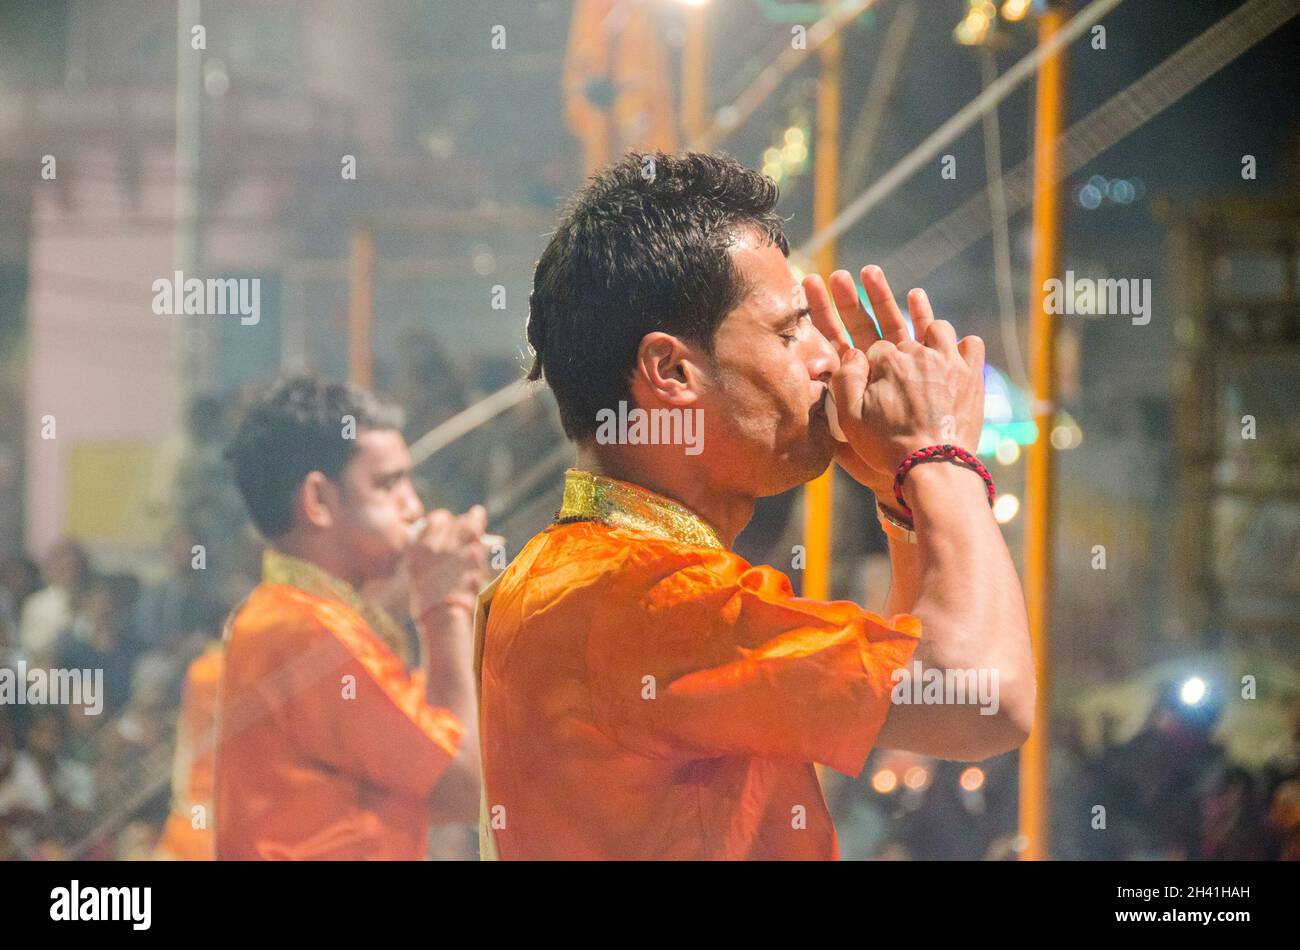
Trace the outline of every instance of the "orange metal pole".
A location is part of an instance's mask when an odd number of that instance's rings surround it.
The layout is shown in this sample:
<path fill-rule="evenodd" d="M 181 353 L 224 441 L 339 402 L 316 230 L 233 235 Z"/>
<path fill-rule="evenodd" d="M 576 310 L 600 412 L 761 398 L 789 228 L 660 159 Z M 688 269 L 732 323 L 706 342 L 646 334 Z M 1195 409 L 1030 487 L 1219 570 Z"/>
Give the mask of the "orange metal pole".
<path fill-rule="evenodd" d="M 687 141 L 692 141 L 702 134 L 705 125 L 708 106 L 708 36 L 707 5 L 701 5 L 687 9 L 684 19 L 684 29 L 685 33 L 683 51 L 682 114 L 683 138 Z"/>
<path fill-rule="evenodd" d="M 1049 827 L 1049 773 L 1051 684 L 1049 664 L 1053 557 L 1054 462 L 1051 438 L 1056 396 L 1055 363 L 1055 317 L 1045 312 L 1045 282 L 1059 273 L 1061 254 L 1061 193 L 1056 172 L 1059 160 L 1057 141 L 1063 125 L 1065 109 L 1064 51 L 1044 59 L 1037 78 L 1034 157 L 1033 256 L 1031 271 L 1029 334 L 1029 375 L 1037 437 L 1027 450 L 1024 561 L 1026 606 L 1035 659 L 1038 688 L 1034 729 L 1020 753 L 1019 818 L 1023 860 L 1043 860 L 1050 856 Z M 1039 43 L 1045 43 L 1060 29 L 1065 17 L 1060 9 L 1050 9 L 1039 19 Z"/>
<path fill-rule="evenodd" d="M 372 344 L 374 276 L 376 252 L 374 236 L 367 228 L 358 228 L 353 232 L 350 251 L 349 276 L 348 340 L 347 345 L 349 382 L 366 387 L 372 386 Z"/>
<path fill-rule="evenodd" d="M 826 226 L 836 215 L 838 208 L 838 162 L 840 142 L 840 85 L 841 39 L 838 32 L 827 40 L 819 52 L 822 66 L 818 89 L 817 122 L 814 158 L 814 233 Z M 826 472 L 805 486 L 804 567 L 802 593 L 804 597 L 825 600 L 830 598 L 831 524 L 834 464 Z M 815 265 L 818 273 L 829 274 L 834 268 L 835 243 L 829 242 L 817 253 Z"/>

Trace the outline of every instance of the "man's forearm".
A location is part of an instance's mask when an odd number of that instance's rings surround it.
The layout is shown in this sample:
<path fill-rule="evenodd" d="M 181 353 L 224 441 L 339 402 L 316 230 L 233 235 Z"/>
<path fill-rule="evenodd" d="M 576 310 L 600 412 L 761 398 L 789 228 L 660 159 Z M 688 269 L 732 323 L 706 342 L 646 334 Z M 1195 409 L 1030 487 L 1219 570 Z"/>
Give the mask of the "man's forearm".
<path fill-rule="evenodd" d="M 887 618 L 902 613 L 911 614 L 920 591 L 921 561 L 918 545 L 890 537 L 888 542 L 890 569 L 890 584 L 884 607 L 884 614 Z"/>
<path fill-rule="evenodd" d="M 472 620 L 465 608 L 445 606 L 429 611 L 419 620 L 426 685 L 426 702 L 431 706 L 448 709 L 458 720 L 463 728 L 459 753 L 435 788 L 432 800 L 436 819 L 446 821 L 472 821 L 477 813 L 480 775 L 477 701 L 472 668 L 473 633 Z"/>
<path fill-rule="evenodd" d="M 476 711 L 472 667 L 473 634 L 472 619 L 465 608 L 446 605 L 429 610 L 417 622 L 421 641 L 422 665 L 426 678 L 426 700 L 430 705 L 450 709 L 463 723 L 476 720 Z"/>
<path fill-rule="evenodd" d="M 918 541 L 915 546 L 891 541 L 891 562 L 898 574 L 891 590 L 887 609 L 911 613 L 922 622 L 922 638 L 915 655 L 924 667 L 946 670 L 989 670 L 997 674 L 999 715 L 981 718 L 975 706 L 912 708 L 899 718 L 891 738 L 896 747 L 960 754 L 1012 745 L 1015 736 L 1028 730 L 1033 718 L 1034 676 L 1023 597 L 1017 575 L 1000 530 L 988 507 L 983 483 L 975 473 L 945 462 L 914 466 L 903 490 L 914 515 Z M 952 729 L 950 740 L 941 736 L 944 729 Z"/>

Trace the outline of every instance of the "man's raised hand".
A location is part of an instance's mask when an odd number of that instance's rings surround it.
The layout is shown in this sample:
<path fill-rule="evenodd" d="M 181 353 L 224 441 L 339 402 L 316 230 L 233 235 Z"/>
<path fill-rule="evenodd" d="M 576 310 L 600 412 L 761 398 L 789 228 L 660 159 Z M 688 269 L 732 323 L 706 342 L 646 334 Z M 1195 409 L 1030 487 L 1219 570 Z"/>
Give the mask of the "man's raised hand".
<path fill-rule="evenodd" d="M 475 597 L 484 584 L 486 575 L 486 551 L 482 541 L 486 525 L 486 512 L 482 506 L 477 505 L 458 517 L 443 509 L 430 512 L 424 529 L 411 546 L 407 562 L 410 581 L 410 606 L 412 616 L 417 619 L 434 607 L 441 605 L 449 597 Z"/>
<path fill-rule="evenodd" d="M 849 441 L 837 451 L 836 461 L 883 500 L 890 498 L 893 472 L 909 453 L 927 445 L 951 443 L 975 452 L 983 420 L 983 341 L 971 335 L 958 342 L 951 323 L 935 319 L 926 293 L 918 288 L 908 294 L 908 307 L 918 339 L 913 340 L 881 268 L 870 264 L 861 271 L 862 282 L 880 325 L 879 333 L 859 299 L 851 274 L 840 269 L 831 275 L 829 291 L 819 275 L 809 275 L 803 282 L 812 321 L 839 352 L 841 365 L 830 381 L 840 423 Z"/>

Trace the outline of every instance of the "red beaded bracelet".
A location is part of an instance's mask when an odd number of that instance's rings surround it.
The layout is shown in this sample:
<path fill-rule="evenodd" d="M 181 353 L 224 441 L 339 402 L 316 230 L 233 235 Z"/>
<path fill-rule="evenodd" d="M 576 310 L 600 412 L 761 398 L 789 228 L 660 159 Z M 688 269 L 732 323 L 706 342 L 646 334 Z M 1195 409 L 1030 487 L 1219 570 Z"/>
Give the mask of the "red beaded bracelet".
<path fill-rule="evenodd" d="M 894 493 L 896 501 L 910 521 L 914 515 L 903 497 L 902 488 L 906 476 L 915 465 L 930 462 L 950 462 L 970 469 L 980 475 L 986 485 L 989 506 L 993 506 L 995 494 L 994 482 L 989 472 L 976 456 L 959 447 L 948 444 L 943 444 L 920 449 L 908 456 L 898 467 L 894 480 Z"/>

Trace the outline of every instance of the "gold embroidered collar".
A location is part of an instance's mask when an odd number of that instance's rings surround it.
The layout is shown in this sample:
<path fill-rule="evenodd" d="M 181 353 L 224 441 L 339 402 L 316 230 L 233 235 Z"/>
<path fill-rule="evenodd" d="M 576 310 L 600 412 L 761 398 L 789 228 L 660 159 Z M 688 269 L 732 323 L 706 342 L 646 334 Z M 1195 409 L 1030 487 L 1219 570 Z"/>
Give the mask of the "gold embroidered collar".
<path fill-rule="evenodd" d="M 399 623 L 379 605 L 368 601 L 350 584 L 313 563 L 267 547 L 263 555 L 262 582 L 269 584 L 286 584 L 323 598 L 339 601 L 359 614 L 397 655 L 405 660 L 407 652 L 407 638 Z"/>
<path fill-rule="evenodd" d="M 568 469 L 565 474 L 564 499 L 556 521 L 572 521 L 589 520 L 641 532 L 691 545 L 721 549 L 725 547 L 712 527 L 693 511 L 669 499 L 634 484 L 598 475 L 579 469 Z"/>

